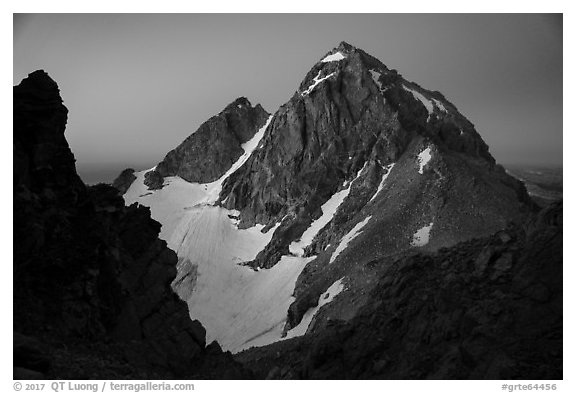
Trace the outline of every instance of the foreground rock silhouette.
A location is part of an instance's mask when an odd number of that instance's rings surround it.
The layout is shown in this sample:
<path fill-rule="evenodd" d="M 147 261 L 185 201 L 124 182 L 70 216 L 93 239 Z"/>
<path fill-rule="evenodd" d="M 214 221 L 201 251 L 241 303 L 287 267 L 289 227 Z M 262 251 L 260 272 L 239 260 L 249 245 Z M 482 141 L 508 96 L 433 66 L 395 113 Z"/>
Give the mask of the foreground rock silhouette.
<path fill-rule="evenodd" d="M 43 71 L 35 71 L 14 88 L 14 378 L 74 379 L 183 378 L 241 378 L 247 375 L 217 344 L 206 346 L 204 329 L 199 322 L 190 320 L 186 305 L 172 292 L 170 285 L 176 274 L 177 257 L 158 236 L 160 224 L 151 220 L 149 208 L 135 205 L 126 208 L 116 189 L 107 185 L 85 186 L 76 173 L 74 158 L 64 136 L 67 114 L 56 83 Z"/>

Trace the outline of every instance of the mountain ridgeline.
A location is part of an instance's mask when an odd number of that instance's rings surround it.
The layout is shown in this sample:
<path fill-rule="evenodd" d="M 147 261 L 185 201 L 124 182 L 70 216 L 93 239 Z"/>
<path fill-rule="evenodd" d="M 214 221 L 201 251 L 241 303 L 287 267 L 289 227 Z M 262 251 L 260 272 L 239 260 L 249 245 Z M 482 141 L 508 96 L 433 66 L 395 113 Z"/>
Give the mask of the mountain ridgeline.
<path fill-rule="evenodd" d="M 162 187 L 164 177 L 177 176 L 189 182 L 209 183 L 221 177 L 243 153 L 242 144 L 252 138 L 257 129 L 263 126 L 269 115 L 259 104 L 253 107 L 247 99 L 242 97 L 229 104 L 221 113 L 202 124 L 199 129 L 168 154 L 155 168 L 146 175 L 146 184 L 152 189 Z"/>
<path fill-rule="evenodd" d="M 343 42 L 315 63 L 289 101 L 272 114 L 242 96 L 205 122 L 152 169 L 123 171 L 112 186 L 85 187 L 76 174 L 73 157 L 63 135 L 67 114 L 55 83 L 43 72 L 34 73 L 15 88 L 15 240 L 15 308 L 15 348 L 21 348 L 20 371 L 72 378 L 78 370 L 66 363 L 60 344 L 72 339 L 79 343 L 71 354 L 98 372 L 83 377 L 301 378 L 460 379 L 562 379 L 562 202 L 555 202 L 540 212 L 523 185 L 497 164 L 476 129 L 441 93 L 424 89 L 360 49 Z M 53 359 L 29 340 L 46 340 Z M 106 343 L 110 356 L 95 348 Z"/>

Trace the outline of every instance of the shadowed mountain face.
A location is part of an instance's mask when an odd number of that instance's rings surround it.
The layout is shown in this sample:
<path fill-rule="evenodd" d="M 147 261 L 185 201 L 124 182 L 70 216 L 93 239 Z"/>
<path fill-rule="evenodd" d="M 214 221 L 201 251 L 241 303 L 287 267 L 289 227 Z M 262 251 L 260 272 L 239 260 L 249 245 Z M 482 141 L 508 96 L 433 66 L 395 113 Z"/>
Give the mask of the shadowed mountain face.
<path fill-rule="evenodd" d="M 146 183 L 150 189 L 162 188 L 164 176 L 178 176 L 187 181 L 191 182 L 208 183 L 216 180 L 224 174 L 243 153 L 242 145 L 251 139 L 259 128 L 263 126 L 269 115 L 258 103 L 254 108 L 246 98 L 241 97 L 228 105 L 221 113 L 202 124 L 196 132 L 192 134 L 176 148 L 168 153 L 162 162 L 157 165 L 154 171 L 147 173 Z"/>
<path fill-rule="evenodd" d="M 560 340 L 558 273 L 561 225 L 525 229 L 538 210 L 522 183 L 498 166 L 474 126 L 440 93 L 423 89 L 361 50 L 342 42 L 312 67 L 291 99 L 277 110 L 259 130 L 245 133 L 253 138 L 240 145 L 245 152 L 231 164 L 222 164 L 214 175 L 202 179 L 163 175 L 157 169 L 130 173 L 131 183 L 124 196 L 127 205 L 136 202 L 149 206 L 153 217 L 164 224 L 160 235 L 179 256 L 178 275 L 172 286 L 188 304 L 191 317 L 199 319 L 206 327 L 208 335 L 233 352 L 260 377 L 281 378 L 520 378 L 541 360 L 527 361 L 522 354 L 531 344 L 513 342 L 511 334 L 534 338 L 541 334 L 551 335 L 551 352 L 534 349 L 554 365 L 539 371 L 541 378 L 560 375 L 557 350 Z M 532 287 L 543 268 L 536 254 L 549 252 L 556 265 L 545 286 L 555 294 L 546 300 L 555 321 L 550 331 L 536 322 L 544 309 L 532 305 L 529 294 L 517 303 L 534 328 L 525 331 L 508 319 L 501 321 L 485 310 L 498 300 L 498 289 L 511 283 L 523 260 L 530 266 L 520 286 Z M 203 167 L 221 159 L 207 148 L 202 154 L 193 147 L 209 136 L 225 141 L 232 127 L 203 127 L 177 148 L 196 152 L 192 155 L 170 153 L 179 167 Z M 488 329 L 493 323 L 502 342 L 479 349 L 495 332 L 478 339 L 469 326 Z M 234 103 L 204 124 L 231 124 L 221 119 L 239 108 Z M 550 241 L 538 241 L 538 250 L 527 247 L 539 231 L 553 231 Z M 501 301 L 512 310 L 517 305 L 514 293 L 505 292 Z M 498 231 L 507 239 L 499 242 L 489 237 Z M 404 352 L 410 361 L 390 361 Z M 238 142 L 226 142 L 225 152 L 235 148 Z M 444 301 L 452 289 L 458 301 Z M 454 286 L 456 281 L 468 283 L 465 287 Z M 501 353 L 497 347 L 512 345 Z M 247 110 L 237 113 L 252 118 Z M 418 269 L 399 267 L 405 263 Z M 373 348 L 384 351 L 378 357 Z M 253 124 L 236 119 L 237 124 Z M 464 310 L 477 310 L 470 316 Z"/>
<path fill-rule="evenodd" d="M 115 188 L 104 185 L 86 187 L 76 173 L 73 155 L 64 136 L 67 114 L 55 82 L 44 71 L 35 71 L 14 89 L 14 378 L 94 378 L 103 379 L 193 377 L 239 378 L 244 375 L 242 369 L 220 350 L 217 344 L 206 347 L 205 331 L 200 322 L 189 319 L 186 305 L 171 291 L 170 284 L 176 274 L 177 257 L 158 236 L 161 225 L 151 219 L 149 208 L 135 205 L 126 208 Z"/>

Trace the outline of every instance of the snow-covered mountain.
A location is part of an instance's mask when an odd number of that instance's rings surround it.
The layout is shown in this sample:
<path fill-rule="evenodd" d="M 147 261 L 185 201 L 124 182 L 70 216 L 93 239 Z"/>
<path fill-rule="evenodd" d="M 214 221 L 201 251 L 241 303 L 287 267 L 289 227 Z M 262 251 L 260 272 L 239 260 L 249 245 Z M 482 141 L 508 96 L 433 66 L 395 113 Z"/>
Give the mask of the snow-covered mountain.
<path fill-rule="evenodd" d="M 406 79 L 367 53 L 344 42 L 326 54 L 312 67 L 290 100 L 271 115 L 241 97 L 205 123 L 153 169 L 125 174 L 121 182 L 127 206 L 136 202 L 150 207 L 152 217 L 163 225 L 160 235 L 178 255 L 178 275 L 172 286 L 188 304 L 190 315 L 206 327 L 208 341 L 217 340 L 223 349 L 235 352 L 319 331 L 333 320 L 350 321 L 361 307 L 371 302 L 370 291 L 379 285 L 379 267 L 370 262 L 393 260 L 400 256 L 432 252 L 472 239 L 487 236 L 505 227 L 512 221 L 521 222 L 534 207 L 523 185 L 498 166 L 474 126 L 439 92 L 429 91 Z"/>

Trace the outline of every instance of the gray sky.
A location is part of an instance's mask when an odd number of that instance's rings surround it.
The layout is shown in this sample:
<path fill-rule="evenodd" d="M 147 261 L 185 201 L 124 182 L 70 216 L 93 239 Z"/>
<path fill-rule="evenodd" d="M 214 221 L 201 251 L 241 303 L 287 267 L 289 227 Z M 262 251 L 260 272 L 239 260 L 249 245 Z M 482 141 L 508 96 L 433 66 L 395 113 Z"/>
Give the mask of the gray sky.
<path fill-rule="evenodd" d="M 202 123 L 240 95 L 272 112 L 289 99 L 307 72 L 324 54 L 343 40 L 363 49 L 424 88 L 441 91 L 476 127 L 498 162 L 506 164 L 562 164 L 562 17 L 557 15 L 367 14 L 271 14 L 222 14 L 210 15 L 188 14 L 109 15 L 97 14 L 44 14 L 40 15 L 16 15 L 14 19 L 14 85 L 35 69 L 44 69 L 58 82 L 65 104 L 70 111 L 66 136 L 77 159 L 78 169 L 85 180 L 110 180 L 123 168 L 129 166 L 141 169 L 154 165 Z"/>

